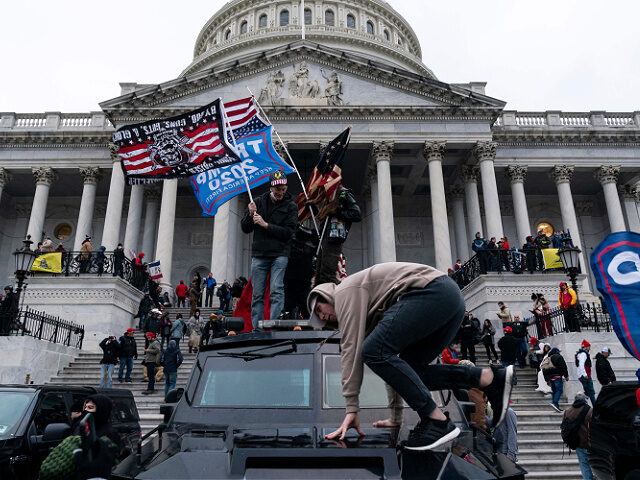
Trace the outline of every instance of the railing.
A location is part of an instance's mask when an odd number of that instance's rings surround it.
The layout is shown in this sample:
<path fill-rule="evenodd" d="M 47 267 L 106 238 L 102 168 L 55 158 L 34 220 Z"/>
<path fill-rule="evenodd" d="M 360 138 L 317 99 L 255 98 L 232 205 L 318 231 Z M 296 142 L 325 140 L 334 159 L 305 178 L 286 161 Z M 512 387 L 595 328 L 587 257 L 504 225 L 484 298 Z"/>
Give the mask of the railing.
<path fill-rule="evenodd" d="M 453 278 L 461 289 L 466 286 L 481 275 L 491 272 L 501 273 L 505 272 L 522 273 L 526 271 L 532 272 L 537 271 L 558 271 L 562 269 L 545 269 L 544 262 L 541 249 L 526 249 L 528 250 L 519 249 L 501 250 L 497 249 L 480 251 L 466 262 L 461 268 L 454 272 Z"/>
<path fill-rule="evenodd" d="M 109 131 L 114 127 L 102 112 L 72 113 L 26 113 L 4 112 L 0 116 L 0 129 L 48 129 L 62 130 L 85 129 L 91 128 L 99 130 Z"/>
<path fill-rule="evenodd" d="M 88 253 L 84 252 L 62 252 L 61 265 L 61 273 L 53 275 L 74 276 L 88 275 L 107 276 L 118 276 L 139 290 L 143 291 L 148 279 L 148 274 L 142 269 L 136 268 L 132 261 L 127 258 L 118 259 L 113 252 L 101 254 L 97 252 Z M 52 275 L 45 272 L 32 272 L 32 276 Z"/>
<path fill-rule="evenodd" d="M 577 303 L 572 309 L 564 310 L 558 306 L 550 310 L 550 313 L 546 315 L 535 315 L 525 320 L 529 323 L 528 330 L 529 337 L 535 337 L 540 339 L 560 333 L 590 330 L 597 332 L 605 331 L 609 333 L 612 329 L 610 316 L 602 304 L 590 303 Z"/>
<path fill-rule="evenodd" d="M 28 307 L 16 313 L 4 313 L 10 317 L 2 318 L 4 335 L 11 335 L 30 336 L 39 339 L 76 348 L 81 350 L 85 332 L 84 326 L 63 320 L 59 317 L 54 317 Z"/>
<path fill-rule="evenodd" d="M 546 127 L 550 126 L 557 127 L 567 127 L 571 128 L 580 127 L 604 127 L 608 128 L 631 127 L 640 127 L 640 116 L 633 112 L 524 112 L 508 111 L 502 113 L 495 122 L 493 126 L 502 127 Z"/>

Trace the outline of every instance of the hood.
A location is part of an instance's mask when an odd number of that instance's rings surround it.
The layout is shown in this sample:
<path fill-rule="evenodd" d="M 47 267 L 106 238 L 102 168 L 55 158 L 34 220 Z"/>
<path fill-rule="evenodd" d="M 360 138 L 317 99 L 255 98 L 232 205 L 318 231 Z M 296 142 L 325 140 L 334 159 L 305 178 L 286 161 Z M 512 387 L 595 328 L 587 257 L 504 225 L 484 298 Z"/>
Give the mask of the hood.
<path fill-rule="evenodd" d="M 101 253 L 105 253 L 103 252 L 107 249 L 103 246 L 101 246 L 98 248 L 98 252 Z"/>
<path fill-rule="evenodd" d="M 112 400 L 108 396 L 100 394 L 96 394 L 88 396 L 86 400 L 91 400 L 96 406 L 96 411 L 94 417 L 95 424 L 97 428 L 102 426 L 106 424 L 109 420 L 113 404 Z"/>
<path fill-rule="evenodd" d="M 139 252 L 138 254 L 138 258 L 140 258 L 140 259 L 144 257 L 146 255 L 142 252 Z"/>
<path fill-rule="evenodd" d="M 177 348 L 175 340 L 170 340 L 168 344 L 167 351 L 173 351 L 177 349 Z"/>
<path fill-rule="evenodd" d="M 563 285 L 568 287 L 568 284 L 565 282 L 560 282 L 559 286 L 561 289 Z"/>
<path fill-rule="evenodd" d="M 599 359 L 606 360 L 606 357 L 600 352 L 595 355 L 595 359 L 597 360 Z"/>
<path fill-rule="evenodd" d="M 560 349 L 556 347 L 554 347 L 550 350 L 549 354 L 550 356 L 555 354 L 560 353 Z"/>
<path fill-rule="evenodd" d="M 314 309 L 317 298 L 319 296 L 332 305 L 334 304 L 334 294 L 336 285 L 333 283 L 324 283 L 316 286 L 309 294 L 307 300 L 307 306 L 310 313 L 310 324 L 315 328 L 323 328 L 327 323 L 323 321 L 314 313 Z"/>

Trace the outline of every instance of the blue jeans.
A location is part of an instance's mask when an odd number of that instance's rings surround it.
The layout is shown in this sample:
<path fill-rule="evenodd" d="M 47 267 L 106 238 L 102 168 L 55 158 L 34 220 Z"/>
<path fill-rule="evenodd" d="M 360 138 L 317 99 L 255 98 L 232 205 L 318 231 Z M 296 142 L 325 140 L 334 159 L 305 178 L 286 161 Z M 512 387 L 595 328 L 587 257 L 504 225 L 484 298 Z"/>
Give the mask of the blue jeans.
<path fill-rule="evenodd" d="M 164 392 L 166 397 L 169 391 L 170 391 L 176 388 L 177 378 L 178 372 L 168 373 L 165 372 L 165 388 Z"/>
<path fill-rule="evenodd" d="M 387 310 L 369 336 L 365 338 L 362 348 L 362 359 L 366 365 L 392 388 L 423 418 L 437 407 L 429 390 L 458 389 L 470 389 L 479 386 L 482 369 L 469 366 L 431 364 L 441 351 L 450 344 L 457 333 L 464 315 L 464 301 L 459 288 L 454 281 L 444 275 L 432 281 L 423 289 L 410 291 L 401 296 L 398 301 Z"/>
<path fill-rule="evenodd" d="M 105 383 L 104 376 L 105 378 L 105 371 L 107 374 L 107 383 L 106 388 L 112 388 L 112 378 L 114 370 L 115 364 L 101 364 L 101 380 L 99 388 L 103 388 Z"/>
<path fill-rule="evenodd" d="M 516 351 L 518 364 L 520 368 L 524 368 L 526 365 L 526 359 L 528 351 L 525 338 L 519 338 L 515 337 L 517 350 Z"/>
<path fill-rule="evenodd" d="M 552 392 L 552 403 L 557 406 L 559 405 L 560 398 L 563 392 L 563 378 L 559 378 L 554 380 L 550 380 L 550 384 Z"/>
<path fill-rule="evenodd" d="M 118 375 L 118 380 L 121 381 L 123 380 L 123 372 L 126 366 L 126 378 L 125 376 L 126 381 L 131 381 L 131 373 L 133 366 L 133 357 L 121 357 L 120 360 Z"/>
<path fill-rule="evenodd" d="M 590 399 L 593 407 L 596 401 L 595 392 L 592 378 L 588 377 L 582 377 L 579 379 L 583 387 L 584 392 Z"/>
<path fill-rule="evenodd" d="M 288 263 L 288 257 L 283 256 L 273 258 L 265 257 L 253 257 L 251 265 L 251 278 L 253 289 L 251 318 L 254 329 L 260 331 L 258 322 L 263 320 L 264 312 L 264 299 L 266 288 L 267 277 L 270 273 L 270 318 L 274 319 L 278 318 L 282 311 L 284 306 L 284 286 L 283 284 L 285 271 Z"/>
<path fill-rule="evenodd" d="M 589 464 L 588 459 L 587 449 L 583 448 L 577 448 L 576 452 L 579 462 L 580 469 L 584 480 L 593 480 L 593 476 L 592 471 Z"/>

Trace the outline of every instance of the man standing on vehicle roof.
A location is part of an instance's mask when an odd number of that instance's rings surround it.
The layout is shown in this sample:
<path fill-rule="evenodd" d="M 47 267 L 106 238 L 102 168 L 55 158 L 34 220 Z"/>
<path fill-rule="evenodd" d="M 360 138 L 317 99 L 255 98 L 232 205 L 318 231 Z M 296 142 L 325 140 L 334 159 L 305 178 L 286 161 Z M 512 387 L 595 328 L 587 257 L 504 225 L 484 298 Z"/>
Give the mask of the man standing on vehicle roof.
<path fill-rule="evenodd" d="M 355 428 L 363 436 L 358 420 L 359 395 L 363 377 L 363 363 L 383 379 L 398 395 L 390 395 L 390 406 L 395 412 L 402 408 L 401 396 L 418 414 L 421 420 L 404 444 L 405 448 L 416 450 L 426 450 L 434 448 L 457 437 L 460 431 L 436 405 L 429 390 L 456 388 L 478 388 L 484 391 L 492 405 L 494 416 L 493 426 L 497 427 L 504 419 L 508 407 L 513 377 L 513 367 L 478 368 L 470 366 L 446 365 L 430 365 L 440 352 L 452 342 L 461 324 L 465 310 L 464 301 L 459 288 L 446 274 L 427 265 L 408 263 L 390 262 L 376 265 L 347 277 L 341 284 L 325 283 L 314 287 L 308 298 L 311 325 L 319 329 L 328 323 L 341 331 L 342 393 L 346 400 L 346 416 L 341 426 L 326 437 L 343 439 L 350 428 Z"/>

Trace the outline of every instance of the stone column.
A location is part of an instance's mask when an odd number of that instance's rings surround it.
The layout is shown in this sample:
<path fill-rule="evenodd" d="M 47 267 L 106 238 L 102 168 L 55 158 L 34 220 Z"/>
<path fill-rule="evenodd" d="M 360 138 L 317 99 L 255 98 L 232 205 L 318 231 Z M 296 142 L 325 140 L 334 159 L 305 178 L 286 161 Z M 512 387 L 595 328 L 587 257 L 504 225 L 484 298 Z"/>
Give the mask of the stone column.
<path fill-rule="evenodd" d="M 158 210 L 160 195 L 160 191 L 157 185 L 148 185 L 144 187 L 144 195 L 146 199 L 145 219 L 143 229 L 143 239 L 141 252 L 145 253 L 145 257 L 148 261 L 152 261 L 154 258 L 154 247 L 156 239 L 156 233 L 158 214 Z M 125 254 L 129 255 L 128 249 Z"/>
<path fill-rule="evenodd" d="M 92 235 L 93 215 L 95 207 L 95 200 L 97 187 L 97 183 L 101 176 L 99 167 L 80 167 L 79 170 L 83 180 L 83 190 L 77 223 L 73 251 L 79 251 L 86 235 Z"/>
<path fill-rule="evenodd" d="M 494 161 L 497 145 L 495 142 L 477 142 L 474 151 L 474 155 L 479 163 L 482 184 L 486 226 L 485 238 L 488 239 L 492 237 L 501 238 L 503 235 L 503 229 L 500 208 L 494 165 Z"/>
<path fill-rule="evenodd" d="M 555 165 L 550 174 L 551 178 L 553 179 L 557 187 L 560 207 L 564 230 L 569 232 L 575 246 L 580 247 L 581 242 L 577 219 L 570 184 L 575 167 L 571 165 Z M 584 252 L 580 254 L 580 262 L 583 273 L 586 271 L 585 267 Z"/>
<path fill-rule="evenodd" d="M 630 185 L 624 185 L 619 188 L 622 198 L 629 228 L 629 231 L 640 233 L 640 220 L 636 203 L 638 196 L 638 192 Z"/>
<path fill-rule="evenodd" d="M 163 180 L 163 186 L 157 240 L 156 253 L 155 258 L 159 260 L 163 277 L 159 282 L 164 291 L 172 291 L 171 275 L 172 271 L 173 249 L 176 204 L 177 196 L 178 179 Z"/>
<path fill-rule="evenodd" d="M 612 233 L 622 231 L 626 231 L 626 227 L 618 193 L 617 185 L 617 181 L 621 166 L 602 165 L 594 173 L 595 178 L 599 181 L 603 189 L 608 216 Z"/>
<path fill-rule="evenodd" d="M 369 192 L 370 194 L 369 207 L 367 215 L 371 222 L 371 230 L 372 234 L 369 244 L 371 264 L 375 264 L 380 263 L 381 254 L 380 245 L 380 222 L 378 208 L 378 194 L 377 167 L 374 165 L 370 165 L 368 169 L 367 177 L 369 181 Z"/>
<path fill-rule="evenodd" d="M 377 172 L 377 191 L 379 226 L 379 231 L 380 235 L 377 240 L 380 246 L 380 262 L 396 262 L 395 236 L 390 169 L 391 154 L 395 143 L 389 141 L 373 142 L 372 152 L 372 156 L 376 164 Z"/>
<path fill-rule="evenodd" d="M 450 197 L 452 200 L 452 208 L 454 224 L 456 252 L 456 258 L 460 258 L 463 262 L 469 259 L 469 248 L 470 240 L 466 229 L 464 205 L 464 195 L 465 191 L 464 186 L 458 184 L 450 186 Z"/>
<path fill-rule="evenodd" d="M 10 173 L 3 167 L 0 167 L 0 205 L 1 207 L 2 194 L 5 186 L 11 181 L 12 177 Z"/>
<path fill-rule="evenodd" d="M 480 173 L 478 166 L 472 165 L 463 165 L 460 169 L 460 175 L 464 181 L 465 198 L 469 231 L 469 236 L 466 243 L 470 245 L 477 232 L 479 232 L 484 236 L 477 185 Z"/>
<path fill-rule="evenodd" d="M 43 235 L 43 226 L 45 218 L 50 186 L 57 177 L 54 171 L 49 167 L 42 167 L 38 168 L 31 168 L 36 182 L 36 187 L 32 205 L 31 213 L 26 235 L 30 235 L 35 247 L 42 239 Z"/>
<path fill-rule="evenodd" d="M 449 231 L 447 209 L 443 175 L 442 170 L 442 163 L 445 146 L 445 142 L 439 141 L 425 141 L 423 148 L 423 155 L 428 163 L 432 217 L 434 249 L 435 251 L 435 267 L 441 271 L 446 272 L 453 264 L 451 256 L 451 244 Z"/>
<path fill-rule="evenodd" d="M 508 167 L 506 174 L 510 181 L 517 234 L 518 237 L 516 242 L 513 242 L 513 246 L 516 248 L 525 243 L 527 236 L 532 235 L 531 227 L 524 188 L 524 182 L 528 167 L 526 166 L 515 165 Z"/>
<path fill-rule="evenodd" d="M 129 252 L 131 250 L 137 251 L 139 239 L 144 197 L 144 189 L 143 185 L 139 184 L 131 187 L 130 197 L 125 234 L 123 245 L 125 252 Z"/>
<path fill-rule="evenodd" d="M 125 185 L 124 174 L 121 167 L 119 158 L 115 144 L 109 144 L 113 164 L 107 205 L 101 244 L 108 250 L 114 250 L 119 241 Z"/>
<path fill-rule="evenodd" d="M 235 278 L 236 272 L 236 250 L 238 247 L 237 227 L 240 220 L 238 214 L 238 198 L 234 197 L 219 208 L 214 218 L 213 235 L 210 270 L 213 274 L 219 284 L 226 280 L 232 283 Z"/>

